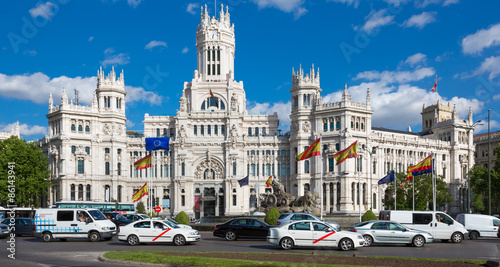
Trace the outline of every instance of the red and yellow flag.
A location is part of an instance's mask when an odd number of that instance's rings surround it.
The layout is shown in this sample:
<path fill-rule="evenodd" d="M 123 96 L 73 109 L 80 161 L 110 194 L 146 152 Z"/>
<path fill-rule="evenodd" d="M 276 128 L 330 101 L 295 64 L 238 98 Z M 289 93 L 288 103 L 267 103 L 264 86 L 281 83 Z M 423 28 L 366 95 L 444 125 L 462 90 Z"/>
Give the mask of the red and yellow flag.
<path fill-rule="evenodd" d="M 343 162 L 347 159 L 350 158 L 357 157 L 357 141 L 356 141 L 347 148 L 343 150 L 338 152 L 333 156 L 337 162 L 336 165 L 338 165 Z"/>
<path fill-rule="evenodd" d="M 143 196 L 148 195 L 147 183 L 145 183 L 141 189 L 134 194 L 133 197 L 133 201 L 134 203 L 140 200 Z"/>
<path fill-rule="evenodd" d="M 211 100 L 212 98 L 214 102 L 216 107 L 219 108 L 218 102 L 213 93 L 211 89 L 209 89 L 210 93 Z"/>
<path fill-rule="evenodd" d="M 215 98 L 215 97 L 211 89 L 209 89 L 209 91 L 211 98 Z"/>
<path fill-rule="evenodd" d="M 151 167 L 151 154 L 150 154 L 145 157 L 141 159 L 140 159 L 134 163 L 134 165 L 136 168 L 136 170 L 145 169 Z"/>
<path fill-rule="evenodd" d="M 271 187 L 270 186 L 272 182 L 272 175 L 271 175 L 266 182 L 267 187 Z"/>
<path fill-rule="evenodd" d="M 310 158 L 314 156 L 320 156 L 321 154 L 320 139 L 317 139 L 315 142 L 299 155 L 297 156 L 296 160 L 299 161 L 304 160 Z"/>
<path fill-rule="evenodd" d="M 431 92 L 432 90 L 433 92 L 437 90 L 437 76 L 436 74 L 435 84 L 433 88 L 431 88 Z"/>

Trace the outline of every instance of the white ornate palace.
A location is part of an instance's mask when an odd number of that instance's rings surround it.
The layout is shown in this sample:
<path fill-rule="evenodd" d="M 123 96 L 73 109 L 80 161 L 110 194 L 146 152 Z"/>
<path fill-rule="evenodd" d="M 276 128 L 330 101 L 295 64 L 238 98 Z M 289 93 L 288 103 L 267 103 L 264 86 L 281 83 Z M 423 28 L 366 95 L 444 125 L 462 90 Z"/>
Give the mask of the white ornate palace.
<path fill-rule="evenodd" d="M 436 155 L 437 174 L 444 176 L 453 195 L 453 203 L 441 208 L 453 213 L 465 211 L 467 155 L 472 167 L 474 160 L 473 131 L 468 131 L 472 124 L 472 111 L 466 120 L 459 119 L 455 108 L 438 103 L 422 109 L 422 131 L 418 133 L 372 127 L 372 112 L 369 88 L 366 95 L 366 103 L 353 102 L 346 86 L 339 102 L 322 103 L 319 71 L 312 69 L 306 75 L 302 68 L 293 72 L 291 93 L 292 107 L 290 131 L 280 135 L 278 115 L 247 115 L 244 85 L 234 79 L 235 34 L 228 11 L 221 8 L 219 18 L 210 17 L 205 7 L 202 12 L 196 35 L 197 67 L 191 81 L 185 83 L 176 116 L 151 116 L 145 114 L 143 135 L 126 131 L 124 76 L 116 77 L 114 69 L 106 77 L 101 69 L 97 74 L 97 86 L 91 106 L 81 106 L 70 103 L 63 88 L 60 106 L 55 106 L 50 95 L 48 112 L 49 135 L 37 142 L 49 157 L 51 187 L 48 203 L 63 200 L 78 200 L 131 202 L 133 194 L 152 176 L 153 183 L 150 189 L 164 207 L 174 214 L 183 211 L 196 218 L 211 215 L 235 215 L 254 211 L 257 205 L 256 181 L 262 194 L 266 191 L 265 182 L 271 174 L 283 183 L 287 192 L 299 197 L 306 191 L 324 191 L 323 211 L 327 214 L 354 214 L 371 208 L 376 212 L 382 208 L 381 196 L 385 186 L 377 186 L 377 181 L 392 169 L 403 173 L 407 166 L 418 163 L 431 152 Z M 170 136 L 170 151 L 154 151 L 152 169 L 135 171 L 132 163 L 145 156 L 145 137 Z M 359 151 L 361 184 L 358 189 L 358 173 L 355 169 L 356 159 L 351 159 L 338 166 L 334 166 L 333 154 L 356 141 L 368 149 Z M 296 162 L 295 157 L 322 135 L 323 156 Z M 240 187 L 237 181 L 248 175 L 250 180 L 249 186 Z M 320 166 L 323 166 L 323 184 L 320 184 Z M 358 206 L 358 193 L 362 203 Z M 210 97 L 210 89 L 215 97 Z"/>

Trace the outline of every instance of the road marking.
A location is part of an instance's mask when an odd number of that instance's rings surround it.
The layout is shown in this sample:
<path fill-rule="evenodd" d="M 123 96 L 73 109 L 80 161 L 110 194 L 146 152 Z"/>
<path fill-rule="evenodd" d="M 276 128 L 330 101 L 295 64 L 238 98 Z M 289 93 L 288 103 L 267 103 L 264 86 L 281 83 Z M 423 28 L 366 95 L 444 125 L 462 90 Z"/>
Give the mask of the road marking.
<path fill-rule="evenodd" d="M 322 240 L 335 233 L 337 232 L 334 231 L 330 233 L 329 233 L 326 235 L 314 241 L 313 244 L 314 244 Z"/>
<path fill-rule="evenodd" d="M 158 236 L 151 241 L 155 241 L 160 237 L 172 229 L 173 228 L 169 228 L 169 229 L 163 232 Z"/>

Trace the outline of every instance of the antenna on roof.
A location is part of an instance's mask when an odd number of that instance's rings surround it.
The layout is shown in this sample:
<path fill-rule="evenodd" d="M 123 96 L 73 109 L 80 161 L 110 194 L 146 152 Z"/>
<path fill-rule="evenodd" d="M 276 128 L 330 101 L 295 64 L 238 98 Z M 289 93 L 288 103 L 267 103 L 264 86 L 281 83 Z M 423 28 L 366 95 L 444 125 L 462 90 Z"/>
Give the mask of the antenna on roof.
<path fill-rule="evenodd" d="M 75 105 L 79 105 L 79 101 L 78 96 L 79 91 L 75 88 L 74 91 L 74 96 L 75 100 L 74 98 L 74 103 Z"/>

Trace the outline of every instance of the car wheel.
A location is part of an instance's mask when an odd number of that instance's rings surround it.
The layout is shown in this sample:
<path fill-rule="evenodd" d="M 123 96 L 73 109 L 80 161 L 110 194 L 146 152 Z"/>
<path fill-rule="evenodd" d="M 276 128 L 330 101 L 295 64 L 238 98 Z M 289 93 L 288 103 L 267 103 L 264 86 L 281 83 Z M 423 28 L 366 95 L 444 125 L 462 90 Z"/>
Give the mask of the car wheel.
<path fill-rule="evenodd" d="M 373 238 L 369 235 L 365 235 L 364 237 L 363 235 L 364 240 L 364 244 L 363 245 L 367 247 L 371 245 L 373 242 Z"/>
<path fill-rule="evenodd" d="M 92 242 L 96 242 L 100 240 L 100 236 L 99 233 L 95 232 L 91 232 L 89 235 L 89 240 Z"/>
<path fill-rule="evenodd" d="M 139 243 L 139 238 L 135 235 L 130 235 L 127 239 L 128 244 L 134 246 L 134 245 L 138 245 L 140 242 Z"/>
<path fill-rule="evenodd" d="M 339 243 L 339 247 L 342 251 L 346 251 L 350 250 L 354 248 L 354 244 L 352 240 L 348 238 L 342 238 Z"/>
<path fill-rule="evenodd" d="M 282 239 L 281 238 L 280 244 L 281 248 L 282 248 L 286 250 L 293 248 L 294 244 L 293 240 L 291 238 L 287 237 L 286 237 Z"/>
<path fill-rule="evenodd" d="M 186 244 L 186 240 L 184 236 L 182 235 L 178 235 L 174 236 L 174 241 L 175 245 L 179 246 L 184 245 Z"/>
<path fill-rule="evenodd" d="M 469 234 L 469 238 L 472 240 L 477 240 L 479 236 L 479 233 L 475 231 L 474 231 Z"/>
<path fill-rule="evenodd" d="M 236 236 L 237 237 L 235 233 L 236 232 L 231 231 L 227 231 L 225 235 L 225 239 L 229 241 L 233 241 L 236 240 Z"/>
<path fill-rule="evenodd" d="M 424 246 L 425 242 L 425 238 L 422 236 L 418 235 L 414 237 L 412 242 L 413 246 L 417 247 L 421 247 Z"/>
<path fill-rule="evenodd" d="M 44 233 L 43 233 L 42 237 L 43 241 L 48 242 L 52 241 L 53 239 L 52 234 L 50 232 L 46 232 Z"/>
<path fill-rule="evenodd" d="M 451 239 L 453 243 L 460 243 L 463 239 L 463 235 L 461 233 L 457 232 L 456 232 L 452 235 Z"/>

